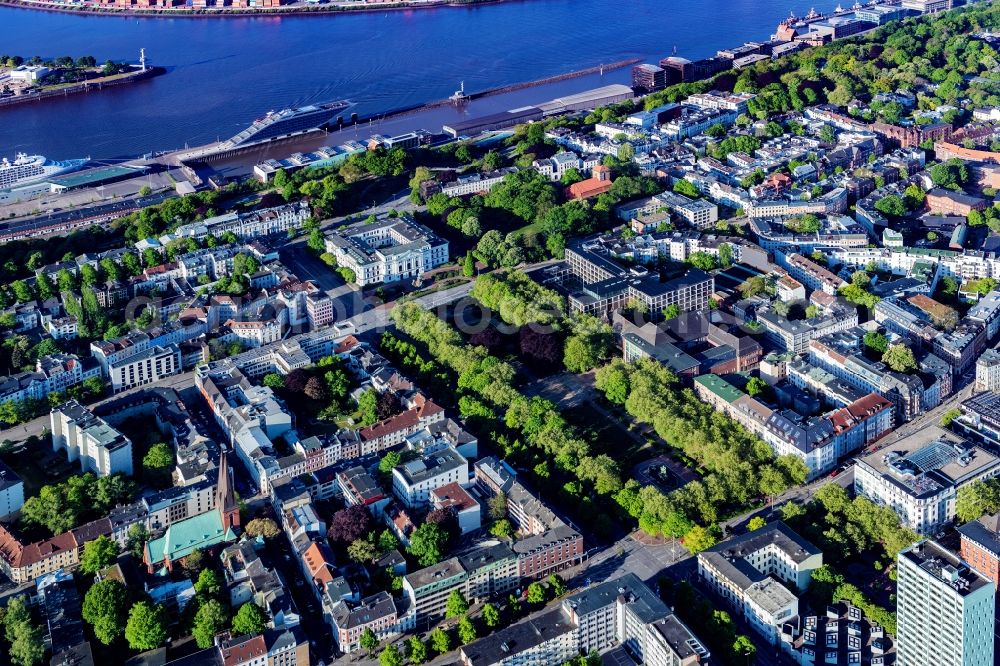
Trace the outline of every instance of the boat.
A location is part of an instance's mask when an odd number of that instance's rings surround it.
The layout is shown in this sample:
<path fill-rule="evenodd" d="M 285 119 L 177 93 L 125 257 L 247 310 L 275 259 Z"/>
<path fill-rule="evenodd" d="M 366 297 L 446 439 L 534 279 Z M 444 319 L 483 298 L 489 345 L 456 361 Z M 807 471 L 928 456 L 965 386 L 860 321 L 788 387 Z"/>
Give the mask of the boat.
<path fill-rule="evenodd" d="M 88 163 L 90 159 L 78 159 L 62 161 L 50 160 L 40 155 L 28 155 L 24 153 L 17 153 L 14 160 L 10 161 L 5 156 L 0 162 L 0 190 L 5 190 L 40 182 L 58 175 L 78 170 Z"/>
<path fill-rule="evenodd" d="M 311 105 L 295 108 L 288 108 L 278 111 L 271 111 L 256 120 L 249 126 L 222 144 L 228 147 L 236 147 L 270 141 L 317 131 L 331 122 L 336 114 L 352 105 L 346 101 L 337 101 L 323 104 Z"/>

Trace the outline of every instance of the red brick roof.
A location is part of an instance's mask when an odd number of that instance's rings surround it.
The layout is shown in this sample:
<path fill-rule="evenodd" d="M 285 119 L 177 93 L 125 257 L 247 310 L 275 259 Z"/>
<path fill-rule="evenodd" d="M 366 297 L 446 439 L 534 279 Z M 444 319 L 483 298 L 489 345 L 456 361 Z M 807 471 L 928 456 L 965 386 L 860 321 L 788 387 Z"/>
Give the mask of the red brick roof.
<path fill-rule="evenodd" d="M 418 406 L 360 430 L 359 434 L 362 440 L 368 441 L 379 438 L 388 434 L 417 426 L 421 420 L 437 414 L 443 412 L 442 408 L 429 399 L 420 402 L 421 395 L 414 399 Z"/>
<path fill-rule="evenodd" d="M 267 654 L 267 647 L 262 635 L 258 635 L 247 639 L 235 644 L 225 642 L 220 646 L 224 665 L 227 666 L 234 666 L 254 660 Z"/>
<path fill-rule="evenodd" d="M 473 499 L 469 493 L 456 482 L 452 482 L 431 491 L 432 500 L 440 502 L 442 506 L 449 507 L 454 507 L 458 512 L 478 506 L 478 503 Z"/>
<path fill-rule="evenodd" d="M 584 199 L 598 196 L 610 190 L 613 183 L 609 180 L 602 180 L 595 178 L 591 178 L 570 185 L 567 189 L 567 196 L 572 199 Z"/>
<path fill-rule="evenodd" d="M 302 557 L 313 581 L 323 586 L 328 582 L 332 581 L 334 577 L 332 572 L 333 562 L 327 559 L 326 554 L 318 542 L 315 542 L 303 553 Z"/>

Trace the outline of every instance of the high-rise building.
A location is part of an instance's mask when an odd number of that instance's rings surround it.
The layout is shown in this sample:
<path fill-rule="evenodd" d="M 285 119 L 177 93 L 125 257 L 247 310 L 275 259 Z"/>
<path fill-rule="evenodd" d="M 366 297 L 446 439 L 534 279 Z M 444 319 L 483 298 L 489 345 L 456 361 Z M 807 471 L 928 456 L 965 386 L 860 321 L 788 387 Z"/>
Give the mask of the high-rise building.
<path fill-rule="evenodd" d="M 900 552 L 898 558 L 897 611 L 897 666 L 991 666 L 994 662 L 994 633 L 995 589 L 991 581 L 971 568 L 957 556 L 933 541 L 924 540 Z"/>

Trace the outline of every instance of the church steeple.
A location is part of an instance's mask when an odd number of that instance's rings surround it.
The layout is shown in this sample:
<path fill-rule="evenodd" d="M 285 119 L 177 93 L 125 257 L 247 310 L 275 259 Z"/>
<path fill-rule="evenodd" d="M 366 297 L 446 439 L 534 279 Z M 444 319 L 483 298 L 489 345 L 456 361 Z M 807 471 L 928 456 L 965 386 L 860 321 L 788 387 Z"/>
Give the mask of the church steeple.
<path fill-rule="evenodd" d="M 224 528 L 230 528 L 239 527 L 240 523 L 239 509 L 235 499 L 230 469 L 228 463 L 226 450 L 223 449 L 220 456 L 219 465 L 219 473 L 215 495 L 216 503 L 216 508 L 220 513 Z"/>

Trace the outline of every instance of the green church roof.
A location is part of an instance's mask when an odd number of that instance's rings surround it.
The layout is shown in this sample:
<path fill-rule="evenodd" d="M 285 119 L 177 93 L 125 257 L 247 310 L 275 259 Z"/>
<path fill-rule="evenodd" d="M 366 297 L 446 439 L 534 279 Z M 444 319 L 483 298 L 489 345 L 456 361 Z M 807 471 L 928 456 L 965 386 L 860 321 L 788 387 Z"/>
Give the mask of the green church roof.
<path fill-rule="evenodd" d="M 161 563 L 166 559 L 174 562 L 196 550 L 210 547 L 223 542 L 235 541 L 237 537 L 231 528 L 224 528 L 220 512 L 216 509 L 171 524 L 162 536 L 147 543 L 148 562 L 155 564 Z"/>

